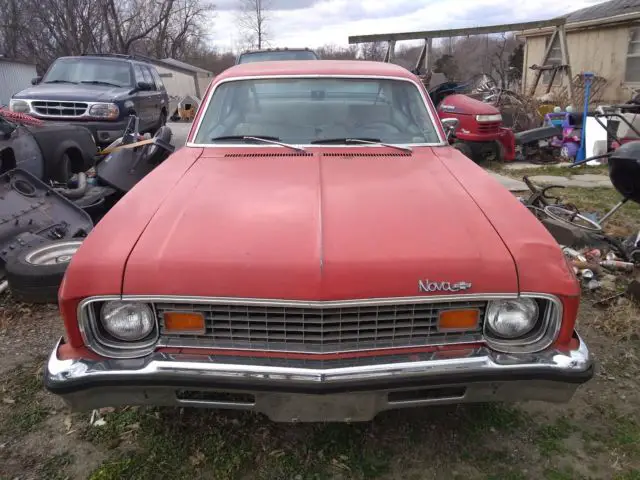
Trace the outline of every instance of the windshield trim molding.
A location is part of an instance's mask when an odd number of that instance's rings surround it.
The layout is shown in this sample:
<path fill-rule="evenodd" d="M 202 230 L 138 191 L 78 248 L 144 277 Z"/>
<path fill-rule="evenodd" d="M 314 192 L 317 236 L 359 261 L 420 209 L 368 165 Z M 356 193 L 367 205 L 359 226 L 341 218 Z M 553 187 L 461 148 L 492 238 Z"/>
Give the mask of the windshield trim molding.
<path fill-rule="evenodd" d="M 200 108 L 197 118 L 197 122 L 191 132 L 186 143 L 186 147 L 209 148 L 232 148 L 236 147 L 259 148 L 264 148 L 268 145 L 252 145 L 242 144 L 196 143 L 191 140 L 196 138 L 199 132 L 203 119 L 217 88 L 221 85 L 228 82 L 248 80 L 279 79 L 314 78 L 339 78 L 362 79 L 373 79 L 403 81 L 410 83 L 417 88 L 422 98 L 437 135 L 439 142 L 423 143 L 399 143 L 395 145 L 404 146 L 426 147 L 435 146 L 444 146 L 448 144 L 443 137 L 441 130 L 438 125 L 439 121 L 435 112 L 425 94 L 423 86 L 412 79 L 397 76 L 381 75 L 357 75 L 353 74 L 347 75 L 335 74 L 304 74 L 294 75 L 289 74 L 285 75 L 263 75 L 230 77 L 217 82 L 207 96 L 206 101 Z M 316 144 L 291 144 L 301 148 L 312 147 L 320 147 Z M 345 145 L 341 147 L 358 148 L 358 146 L 352 145 Z M 283 148 L 275 145 L 269 148 Z M 340 147 L 340 145 L 331 145 L 331 147 Z M 361 145 L 364 147 L 373 147 L 371 146 Z"/>

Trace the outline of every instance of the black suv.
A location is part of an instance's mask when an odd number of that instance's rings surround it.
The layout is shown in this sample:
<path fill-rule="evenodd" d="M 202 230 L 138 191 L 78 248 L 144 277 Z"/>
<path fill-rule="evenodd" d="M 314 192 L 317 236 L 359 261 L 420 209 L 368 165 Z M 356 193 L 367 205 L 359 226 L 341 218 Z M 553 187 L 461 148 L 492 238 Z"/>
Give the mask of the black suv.
<path fill-rule="evenodd" d="M 31 80 L 34 86 L 15 94 L 10 101 L 10 109 L 15 112 L 26 113 L 40 119 L 69 122 L 87 127 L 93 134 L 98 145 L 105 145 L 122 136 L 130 115 L 135 114 L 140 118 L 140 131 L 153 133 L 166 123 L 169 106 L 169 99 L 163 83 L 156 69 L 149 63 L 136 57 L 121 55 L 87 55 L 59 58 L 52 64 L 44 76 Z"/>

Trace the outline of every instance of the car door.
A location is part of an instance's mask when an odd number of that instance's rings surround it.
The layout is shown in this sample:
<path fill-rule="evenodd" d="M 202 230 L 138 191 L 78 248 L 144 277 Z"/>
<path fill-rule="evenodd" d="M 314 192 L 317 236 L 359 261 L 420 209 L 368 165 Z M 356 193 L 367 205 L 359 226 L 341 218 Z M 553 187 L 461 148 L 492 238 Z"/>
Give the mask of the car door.
<path fill-rule="evenodd" d="M 151 70 L 148 66 L 141 66 L 143 74 L 147 83 L 152 87 L 148 92 L 149 124 L 149 128 L 157 127 L 159 123 L 160 119 L 161 107 L 160 103 L 161 95 L 156 86 Z"/>
<path fill-rule="evenodd" d="M 136 92 L 133 100 L 140 123 L 139 129 L 143 131 L 147 130 L 152 122 L 152 101 L 151 97 L 152 91 L 137 89 L 137 84 L 140 82 L 148 83 L 147 82 L 142 65 L 136 64 L 134 67 L 134 71 L 136 84 Z"/>
<path fill-rule="evenodd" d="M 158 92 L 158 96 L 160 105 L 160 111 L 164 108 L 167 116 L 171 115 L 169 102 L 167 93 L 163 82 L 157 70 L 153 67 L 149 67 L 155 83 Z"/>

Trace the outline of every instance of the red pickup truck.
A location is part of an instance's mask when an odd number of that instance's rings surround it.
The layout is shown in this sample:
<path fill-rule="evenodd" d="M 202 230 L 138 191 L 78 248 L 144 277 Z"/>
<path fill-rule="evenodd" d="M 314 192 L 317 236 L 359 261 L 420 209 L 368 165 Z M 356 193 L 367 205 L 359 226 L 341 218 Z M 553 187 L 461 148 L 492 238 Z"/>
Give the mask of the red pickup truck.
<path fill-rule="evenodd" d="M 420 79 L 401 67 L 371 61 L 321 61 L 258 62 L 232 67 L 217 77 L 209 88 L 185 145 L 133 188 L 92 231 L 71 262 L 58 296 L 67 334 L 55 347 L 46 366 L 45 386 L 77 409 L 139 404 L 189 406 L 254 410 L 278 421 L 367 421 L 383 410 L 448 403 L 527 400 L 568 401 L 578 386 L 593 377 L 593 364 L 587 347 L 575 330 L 580 288 L 558 245 L 532 214 L 480 167 L 451 146 Z"/>

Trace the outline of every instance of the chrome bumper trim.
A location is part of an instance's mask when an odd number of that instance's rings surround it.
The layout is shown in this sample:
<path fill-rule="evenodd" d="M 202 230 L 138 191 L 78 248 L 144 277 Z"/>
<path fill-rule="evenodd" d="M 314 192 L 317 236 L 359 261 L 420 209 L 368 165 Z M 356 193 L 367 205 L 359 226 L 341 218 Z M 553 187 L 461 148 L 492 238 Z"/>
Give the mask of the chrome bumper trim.
<path fill-rule="evenodd" d="M 279 407 L 286 404 L 288 409 L 293 408 L 284 398 L 322 398 L 343 401 L 346 395 L 366 398 L 371 408 L 363 415 L 345 415 L 351 419 L 368 419 L 382 410 L 423 404 L 427 401 L 394 402 L 386 400 L 388 393 L 428 388 L 435 389 L 456 385 L 466 388 L 466 395 L 449 398 L 428 399 L 428 404 L 473 401 L 539 399 L 553 401 L 568 401 L 579 384 L 587 381 L 593 375 L 593 363 L 586 344 L 579 338 L 579 347 L 573 351 L 548 350 L 534 354 L 501 354 L 483 348 L 461 351 L 461 357 L 332 368 L 309 368 L 221 363 L 210 357 L 181 354 L 177 355 L 158 353 L 139 359 L 62 360 L 57 355 L 61 340 L 50 356 L 45 373 L 45 385 L 51 392 L 61 395 L 73 408 L 82 409 L 132 404 L 199 406 L 219 408 L 240 408 L 260 411 L 275 419 L 281 419 L 288 414 Z M 186 389 L 202 391 L 253 392 L 257 400 L 253 403 L 242 403 L 180 400 L 175 392 Z M 333 414 L 322 418 L 334 418 Z"/>

